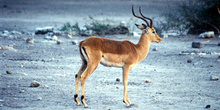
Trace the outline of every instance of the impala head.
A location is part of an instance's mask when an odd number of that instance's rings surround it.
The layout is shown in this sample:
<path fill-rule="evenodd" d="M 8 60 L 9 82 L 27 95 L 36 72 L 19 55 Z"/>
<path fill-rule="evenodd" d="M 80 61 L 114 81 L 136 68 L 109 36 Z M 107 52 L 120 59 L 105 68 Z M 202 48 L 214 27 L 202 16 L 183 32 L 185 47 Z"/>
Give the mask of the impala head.
<path fill-rule="evenodd" d="M 138 29 L 142 30 L 142 35 L 143 35 L 149 39 L 153 42 L 157 42 L 158 43 L 162 41 L 162 40 L 156 32 L 156 31 L 153 27 L 153 20 L 149 18 L 144 16 L 141 11 L 141 9 L 139 6 L 139 11 L 142 17 L 135 15 L 134 10 L 132 5 L 132 12 L 134 16 L 138 18 L 143 20 L 143 22 L 144 20 L 146 24 L 141 24 L 143 25 L 134 24 L 136 25 Z M 148 22 L 146 19 L 150 20 L 150 25 Z"/>

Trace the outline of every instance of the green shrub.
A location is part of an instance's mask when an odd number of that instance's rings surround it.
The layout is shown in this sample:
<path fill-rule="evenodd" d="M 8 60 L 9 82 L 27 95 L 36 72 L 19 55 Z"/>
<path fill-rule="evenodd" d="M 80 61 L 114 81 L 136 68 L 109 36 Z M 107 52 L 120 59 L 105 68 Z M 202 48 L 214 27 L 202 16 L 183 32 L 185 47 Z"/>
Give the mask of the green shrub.
<path fill-rule="evenodd" d="M 99 20 L 94 20 L 92 16 L 89 16 L 89 20 L 87 20 L 86 24 L 83 26 L 87 29 L 80 29 L 80 28 L 77 22 L 73 25 L 72 25 L 69 23 L 65 23 L 61 29 L 59 30 L 62 31 L 74 32 L 78 35 L 85 35 L 87 36 L 93 34 L 103 35 L 118 34 L 127 34 L 129 33 L 129 29 L 127 27 L 120 25 L 114 26 L 115 22 L 111 20 L 107 19 L 103 21 Z M 92 31 L 92 33 L 90 32 L 88 31 Z M 88 32 L 90 33 L 87 33 Z"/>
<path fill-rule="evenodd" d="M 74 25 L 70 26 L 72 25 L 68 22 L 69 23 L 65 23 L 61 29 L 59 30 L 62 31 L 75 32 L 75 34 L 80 35 L 81 34 L 81 30 L 78 24 L 78 23 L 77 21 Z"/>
<path fill-rule="evenodd" d="M 107 31 L 111 29 L 112 26 L 108 24 L 102 23 L 98 21 L 93 21 L 93 22 L 88 25 L 89 24 L 85 25 L 85 27 L 87 30 L 91 30 L 95 33 L 99 35 L 103 35 L 106 34 Z"/>

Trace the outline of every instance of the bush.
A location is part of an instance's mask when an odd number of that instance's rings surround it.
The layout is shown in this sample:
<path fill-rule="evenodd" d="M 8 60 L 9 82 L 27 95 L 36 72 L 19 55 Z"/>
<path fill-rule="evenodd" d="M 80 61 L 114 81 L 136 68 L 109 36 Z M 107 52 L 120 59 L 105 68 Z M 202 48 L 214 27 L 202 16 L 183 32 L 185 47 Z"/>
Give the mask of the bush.
<path fill-rule="evenodd" d="M 99 35 L 105 35 L 120 34 L 128 34 L 129 32 L 129 31 L 128 27 L 126 27 L 120 24 L 121 25 L 115 25 L 115 22 L 111 20 L 107 19 L 103 21 L 94 19 L 93 17 L 89 16 L 89 18 L 88 25 L 87 23 L 84 27 L 87 29 L 85 30 L 92 30 L 93 33 Z"/>
<path fill-rule="evenodd" d="M 85 25 L 85 27 L 87 30 L 91 30 L 96 34 L 100 35 L 104 35 L 107 31 L 111 29 L 113 27 L 111 25 L 102 23 L 98 21 L 93 21 L 91 24 L 87 25 Z"/>
<path fill-rule="evenodd" d="M 72 27 L 70 23 L 65 23 L 61 29 L 59 30 L 63 31 L 74 32 L 76 33 L 76 35 L 88 36 L 93 34 L 102 35 L 120 34 L 127 34 L 129 33 L 129 29 L 127 27 L 120 25 L 116 25 L 118 26 L 112 25 L 114 24 L 113 21 L 107 19 L 104 21 L 96 20 L 92 18 L 94 17 L 89 16 L 89 19 L 84 26 L 87 29 L 80 29 L 80 28 L 77 22 L 76 21 L 75 25 L 72 25 Z"/>
<path fill-rule="evenodd" d="M 61 29 L 59 30 L 62 31 L 74 32 L 78 35 L 82 34 L 81 33 L 80 27 L 79 26 L 77 21 L 74 25 L 70 26 L 72 25 L 68 22 L 69 23 L 65 23 Z"/>
<path fill-rule="evenodd" d="M 120 34 L 127 34 L 129 33 L 129 29 L 126 27 L 121 25 L 115 26 L 108 24 L 103 23 L 96 21 L 94 22 L 93 22 L 89 25 L 85 25 L 86 29 L 88 30 L 92 30 L 94 34 L 101 35 L 105 35 Z"/>
<path fill-rule="evenodd" d="M 218 13 L 217 6 L 218 5 L 220 4 L 220 0 L 187 0 L 178 4 L 172 8 L 167 12 L 163 15 L 165 19 L 165 21 L 160 23 L 162 29 L 166 31 L 171 30 L 177 30 L 181 33 L 187 32 L 189 34 L 197 34 L 201 33 L 205 31 L 214 31 L 218 33 L 220 33 L 219 28 L 220 30 L 220 13 Z"/>

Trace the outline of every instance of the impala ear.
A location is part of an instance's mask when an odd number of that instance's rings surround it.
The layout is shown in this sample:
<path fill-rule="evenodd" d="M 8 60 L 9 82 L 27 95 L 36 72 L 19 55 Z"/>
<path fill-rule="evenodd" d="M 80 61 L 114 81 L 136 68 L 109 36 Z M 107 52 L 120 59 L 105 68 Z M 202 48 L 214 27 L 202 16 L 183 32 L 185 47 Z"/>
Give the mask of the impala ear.
<path fill-rule="evenodd" d="M 143 28 L 146 29 L 148 27 L 144 24 L 142 24 Z"/>
<path fill-rule="evenodd" d="M 141 30 L 146 29 L 146 25 L 141 24 L 143 25 L 134 24 L 138 27 L 137 28 Z"/>

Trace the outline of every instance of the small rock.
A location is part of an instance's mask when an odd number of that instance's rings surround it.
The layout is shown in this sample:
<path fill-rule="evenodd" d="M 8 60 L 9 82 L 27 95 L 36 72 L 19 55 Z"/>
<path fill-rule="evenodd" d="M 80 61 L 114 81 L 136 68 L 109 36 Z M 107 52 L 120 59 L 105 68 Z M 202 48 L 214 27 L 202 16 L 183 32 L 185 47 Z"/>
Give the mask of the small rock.
<path fill-rule="evenodd" d="M 205 53 L 199 52 L 201 53 L 197 53 L 197 55 L 208 55 Z"/>
<path fill-rule="evenodd" d="M 207 109 L 211 107 L 211 105 L 206 105 L 205 109 L 206 108 Z"/>
<path fill-rule="evenodd" d="M 216 81 L 220 78 L 219 77 L 212 75 L 210 78 L 211 81 Z"/>
<path fill-rule="evenodd" d="M 0 36 L 5 37 L 9 36 L 7 35 L 9 34 L 4 33 Z"/>
<path fill-rule="evenodd" d="M 73 38 L 72 35 L 68 34 L 67 37 L 68 38 Z"/>
<path fill-rule="evenodd" d="M 156 92 L 156 94 L 163 94 L 160 92 Z"/>
<path fill-rule="evenodd" d="M 125 21 L 121 21 L 120 24 L 122 26 L 126 26 L 126 22 Z"/>
<path fill-rule="evenodd" d="M 76 40 L 72 41 L 73 46 L 74 45 L 77 45 L 79 43 L 77 42 L 79 41 Z"/>
<path fill-rule="evenodd" d="M 8 30 L 4 30 L 3 33 L 9 34 L 9 31 Z"/>
<path fill-rule="evenodd" d="M 154 48 L 153 51 L 158 51 L 158 48 Z"/>
<path fill-rule="evenodd" d="M 13 51 L 17 52 L 17 50 L 13 48 L 14 47 L 0 45 L 0 49 L 2 50 L 6 50 Z"/>
<path fill-rule="evenodd" d="M 39 87 L 40 85 L 40 83 L 36 81 L 35 81 L 31 82 L 30 88 L 31 87 Z"/>
<path fill-rule="evenodd" d="M 31 38 L 29 38 L 26 40 L 26 44 L 27 43 L 33 44 L 35 39 Z"/>
<path fill-rule="evenodd" d="M 48 40 L 52 40 L 52 37 L 49 36 L 45 36 L 44 39 Z"/>
<path fill-rule="evenodd" d="M 25 93 L 25 90 L 21 90 L 20 93 Z"/>
<path fill-rule="evenodd" d="M 199 35 L 199 38 L 214 38 L 215 37 L 214 32 L 215 31 L 210 31 L 202 33 Z"/>
<path fill-rule="evenodd" d="M 220 46 L 220 42 L 219 42 L 217 46 Z"/>
<path fill-rule="evenodd" d="M 52 38 L 52 40 L 57 41 L 58 39 L 58 37 L 54 35 Z"/>
<path fill-rule="evenodd" d="M 35 33 L 36 34 L 47 34 L 49 32 L 53 32 L 53 27 L 45 27 L 41 28 L 36 28 Z"/>
<path fill-rule="evenodd" d="M 54 61 L 56 59 L 52 58 L 51 61 Z"/>
<path fill-rule="evenodd" d="M 203 46 L 204 45 L 200 42 L 192 42 L 192 48 L 202 48 Z"/>
<path fill-rule="evenodd" d="M 188 58 L 187 63 L 192 63 L 192 61 L 193 60 L 189 59 Z"/>
<path fill-rule="evenodd" d="M 164 33 L 163 38 L 168 38 L 168 36 L 169 35 L 165 34 Z"/>
<path fill-rule="evenodd" d="M 15 31 L 11 31 L 10 33 L 14 35 L 21 35 L 23 33 L 13 30 Z"/>
<path fill-rule="evenodd" d="M 38 101 L 41 101 L 42 99 L 42 97 L 38 97 Z"/>
<path fill-rule="evenodd" d="M 62 41 L 57 41 L 57 44 L 64 44 L 64 42 Z"/>
<path fill-rule="evenodd" d="M 10 71 L 6 71 L 7 74 L 11 75 L 13 73 Z"/>
<path fill-rule="evenodd" d="M 50 87 L 47 85 L 45 85 L 44 88 L 48 89 Z"/>
<path fill-rule="evenodd" d="M 151 83 L 151 81 L 150 80 L 146 80 L 145 83 Z"/>
<path fill-rule="evenodd" d="M 28 74 L 27 73 L 23 73 L 23 75 L 27 76 Z"/>
<path fill-rule="evenodd" d="M 179 53 L 179 55 L 189 55 L 190 53 L 182 51 L 182 52 Z"/>
<path fill-rule="evenodd" d="M 118 82 L 120 82 L 120 79 L 118 78 L 115 80 Z"/>
<path fill-rule="evenodd" d="M 6 55 L 7 54 L 3 53 L 3 57 L 6 57 Z M 1 51 L 1 46 L 0 49 Z"/>

